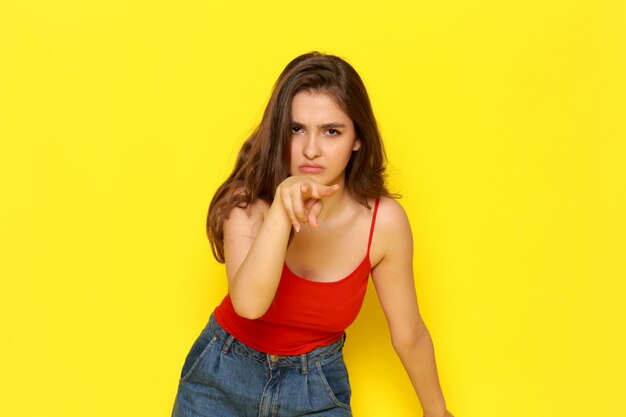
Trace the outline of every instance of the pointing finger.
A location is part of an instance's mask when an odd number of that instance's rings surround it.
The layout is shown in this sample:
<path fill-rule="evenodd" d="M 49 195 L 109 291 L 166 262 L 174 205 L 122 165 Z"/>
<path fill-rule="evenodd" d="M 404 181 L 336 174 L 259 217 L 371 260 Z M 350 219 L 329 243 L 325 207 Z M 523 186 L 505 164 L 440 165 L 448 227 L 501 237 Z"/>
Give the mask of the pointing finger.
<path fill-rule="evenodd" d="M 339 186 L 338 184 L 334 184 L 330 186 L 326 186 L 324 185 L 319 187 L 318 192 L 320 197 L 328 197 L 333 195 L 333 194 L 339 190 Z"/>

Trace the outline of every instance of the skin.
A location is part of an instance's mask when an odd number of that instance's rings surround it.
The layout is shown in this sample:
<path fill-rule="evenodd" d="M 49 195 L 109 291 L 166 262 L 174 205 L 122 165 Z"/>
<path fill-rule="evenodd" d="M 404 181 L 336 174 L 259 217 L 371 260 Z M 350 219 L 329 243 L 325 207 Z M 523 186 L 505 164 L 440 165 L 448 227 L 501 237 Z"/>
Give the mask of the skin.
<path fill-rule="evenodd" d="M 236 312 L 243 317 L 253 319 L 261 317 L 270 306 L 277 289 L 284 262 L 297 274 L 318 281 L 338 280 L 350 273 L 367 252 L 367 244 L 372 212 L 352 198 L 345 188 L 345 168 L 352 152 L 359 152 L 360 146 L 352 121 L 326 93 L 304 91 L 295 95 L 293 101 L 290 176 L 279 185 L 271 206 L 259 200 L 245 209 L 234 209 L 224 224 L 224 239 L 225 261 L 231 299 Z M 373 281 L 390 330 L 392 344 L 405 368 L 423 408 L 425 417 L 452 417 L 446 408 L 437 373 L 432 340 L 418 309 L 412 270 L 413 244 L 409 221 L 402 206 L 394 199 L 381 197 L 370 253 Z M 297 231 L 290 243 L 289 238 L 292 226 Z M 362 242 L 362 247 L 355 247 L 355 242 Z"/>

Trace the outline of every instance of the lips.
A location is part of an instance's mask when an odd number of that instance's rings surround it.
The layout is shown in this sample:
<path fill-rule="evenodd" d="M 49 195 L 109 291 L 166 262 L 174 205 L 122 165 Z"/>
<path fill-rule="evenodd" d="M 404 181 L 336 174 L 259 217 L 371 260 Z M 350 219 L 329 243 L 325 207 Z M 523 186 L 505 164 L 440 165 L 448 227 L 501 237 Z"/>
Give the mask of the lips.
<path fill-rule="evenodd" d="M 299 166 L 299 170 L 304 173 L 319 173 L 323 171 L 324 167 L 318 164 L 312 163 L 307 163 Z"/>

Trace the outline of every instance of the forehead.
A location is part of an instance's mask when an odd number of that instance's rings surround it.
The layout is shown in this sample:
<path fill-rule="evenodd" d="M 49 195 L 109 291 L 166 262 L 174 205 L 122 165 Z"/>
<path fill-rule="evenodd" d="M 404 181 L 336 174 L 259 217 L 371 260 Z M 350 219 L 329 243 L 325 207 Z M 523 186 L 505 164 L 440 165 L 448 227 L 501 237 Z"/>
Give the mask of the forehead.
<path fill-rule="evenodd" d="M 349 117 L 339 106 L 332 95 L 324 92 L 306 91 L 300 91 L 293 97 L 292 104 L 292 120 L 300 122 L 318 122 L 341 121 L 345 122 L 350 121 Z"/>

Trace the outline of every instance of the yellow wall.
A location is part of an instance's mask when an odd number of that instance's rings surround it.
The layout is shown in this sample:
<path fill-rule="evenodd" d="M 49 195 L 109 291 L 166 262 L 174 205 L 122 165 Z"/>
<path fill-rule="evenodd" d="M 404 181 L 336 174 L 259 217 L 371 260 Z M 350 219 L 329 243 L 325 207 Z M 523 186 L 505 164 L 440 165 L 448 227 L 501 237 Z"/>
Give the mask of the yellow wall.
<path fill-rule="evenodd" d="M 626 9 L 624 1 L 462 1 L 365 4 L 359 1 L 280 2 L 180 1 L 5 1 L 0 2 L 0 394 L 5 416 L 169 416 L 184 356 L 226 289 L 223 267 L 213 260 L 204 233 L 205 214 L 213 192 L 229 171 L 239 145 L 259 119 L 273 83 L 287 61 L 301 53 L 317 49 L 346 57 L 366 81 L 387 146 L 392 188 L 401 193 L 414 230 L 416 283 L 423 314 L 433 335 L 442 383 L 450 409 L 459 417 L 626 416 L 625 304 L 626 236 Z M 353 403 L 356 416 L 417 416 L 420 408 L 390 344 L 382 313 L 371 287 L 362 315 L 349 331 L 346 352 L 354 392 Z"/>

